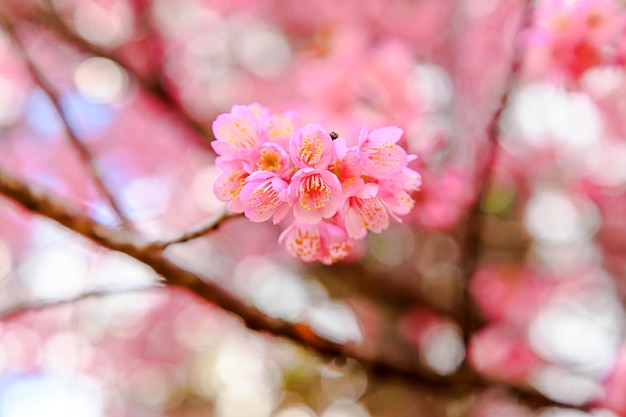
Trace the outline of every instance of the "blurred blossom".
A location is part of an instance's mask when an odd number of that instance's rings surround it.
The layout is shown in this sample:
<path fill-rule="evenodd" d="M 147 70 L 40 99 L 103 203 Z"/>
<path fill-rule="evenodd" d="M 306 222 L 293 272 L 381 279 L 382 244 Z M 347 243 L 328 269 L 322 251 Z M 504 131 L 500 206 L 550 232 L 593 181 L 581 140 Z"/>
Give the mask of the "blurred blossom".
<path fill-rule="evenodd" d="M 554 400 L 565 403 L 575 405 L 581 405 L 586 403 L 599 397 L 602 392 L 602 389 L 597 382 L 591 377 L 571 372 L 564 368 L 556 366 L 544 365 L 533 370 L 530 376 L 530 381 L 538 390 Z"/>
<path fill-rule="evenodd" d="M 0 371 L 7 371 L 6 374 L 17 373 L 25 373 L 33 371 L 40 363 L 42 358 L 41 354 L 42 342 L 42 337 L 33 330 L 21 325 L 17 324 L 15 325 L 7 325 L 0 336 L 0 366 Z"/>
<path fill-rule="evenodd" d="M 144 286 L 154 283 L 156 285 L 160 279 L 151 268 L 124 254 L 113 252 L 99 253 L 97 258 L 93 262 L 93 269 L 90 273 L 89 281 L 91 285 L 108 288 L 130 288 Z"/>
<path fill-rule="evenodd" d="M 221 337 L 229 327 L 229 323 L 223 321 L 220 314 L 205 306 L 201 305 L 191 305 L 178 313 L 175 319 L 175 336 L 178 343 L 191 351 L 197 351 L 201 352 L 213 345 Z"/>
<path fill-rule="evenodd" d="M 149 366 L 136 371 L 132 377 L 133 383 L 135 387 L 138 398 L 145 407 L 156 411 L 165 408 L 168 398 L 176 381 L 172 376 L 167 374 L 164 370 L 160 369 L 156 366 Z"/>
<path fill-rule="evenodd" d="M 215 10 L 210 9 L 209 5 L 204 2 L 197 0 L 155 0 L 152 5 L 152 9 L 156 23 L 159 29 L 169 35 L 174 36 L 186 37 L 189 36 L 189 32 L 203 25 L 212 26 L 219 21 L 219 16 Z"/>
<path fill-rule="evenodd" d="M 525 60 L 500 123 L 499 152 L 481 208 L 480 260 L 467 289 L 484 322 L 465 347 L 460 327 L 442 313 L 406 305 L 417 294 L 448 313 L 462 311 L 465 267 L 464 235 L 475 195 L 474 180 L 483 156 L 480 144 L 516 45 L 513 36 L 523 2 L 490 0 L 439 1 L 319 0 L 309 4 L 279 0 L 50 0 L 61 21 L 46 18 L 46 1 L 6 1 L 18 34 L 41 71 L 58 92 L 72 128 L 87 145 L 105 183 L 146 240 L 174 237 L 223 214 L 227 206 L 211 191 L 221 174 L 209 143 L 183 120 L 188 116 L 208 131 L 216 116 L 236 103 L 259 102 L 249 119 L 258 121 L 260 113 L 300 112 L 302 125 L 316 121 L 356 146 L 359 128 L 393 125 L 405 132 L 396 144 L 421 155 L 409 165 L 422 174 L 422 191 L 396 195 L 416 202 L 413 211 L 383 233 L 371 235 L 342 268 L 311 269 L 284 256 L 277 243 L 278 229 L 233 218 L 203 238 L 168 248 L 166 255 L 185 268 L 203 273 L 250 306 L 271 317 L 291 321 L 337 343 L 360 343 L 365 355 L 407 353 L 412 361 L 454 382 L 459 367 L 469 365 L 490 388 L 431 395 L 417 386 L 369 380 L 367 370 L 353 359 L 320 361 L 298 346 L 249 332 L 237 318 L 181 290 L 168 287 L 93 298 L 0 321 L 0 417 L 134 417 L 138 416 L 293 417 L 354 417 L 435 415 L 485 417 L 626 417 L 625 273 L 626 269 L 626 73 L 625 2 L 614 0 L 544 0 L 532 2 L 535 25 L 524 32 Z M 95 289 L 116 291 L 161 284 L 155 271 L 126 256 L 100 248 L 52 222 L 40 220 L 8 204 L 0 207 L 0 310 L 21 301 L 61 299 Z M 118 228 L 120 222 L 76 156 L 53 104 L 28 73 L 6 34 L 0 33 L 0 165 L 62 194 L 95 220 Z M 585 407 L 585 411 L 562 408 L 535 409 L 506 390 L 506 386 L 532 387 L 551 399 Z M 263 120 L 281 133 L 256 132 L 261 151 L 271 154 L 264 135 L 283 143 L 291 136 L 290 118 Z M 54 35 L 62 22 L 96 48 Z M 256 178 L 235 177 L 248 200 Z M 408 292 L 401 302 L 387 298 L 385 285 Z M 343 192 L 352 180 L 370 181 L 370 173 L 340 179 Z M 284 157 L 281 175 L 291 176 L 294 160 Z M 342 237 L 342 232 L 324 225 L 325 239 Z M 272 167 L 271 160 L 249 160 L 250 167 Z M 327 135 L 335 154 L 344 148 Z M 337 271 L 358 275 L 354 283 Z M 333 165 L 333 176 L 349 166 Z"/>
<path fill-rule="evenodd" d="M 544 303 L 551 290 L 550 283 L 539 274 L 529 270 L 520 270 L 512 266 L 487 267 L 480 269 L 471 280 L 470 289 L 484 317 L 495 322 L 504 320 L 511 324 L 524 325 L 535 315 L 537 309 L 528 309 L 529 304 L 540 308 Z"/>
<path fill-rule="evenodd" d="M 194 205 L 201 211 L 209 214 L 223 212 L 226 208 L 226 203 L 219 200 L 213 192 L 208 192 L 215 183 L 221 172 L 213 166 L 204 169 L 198 172 L 193 179 L 191 183 L 191 194 Z"/>
<path fill-rule="evenodd" d="M 434 371 L 442 375 L 452 374 L 462 362 L 465 356 L 465 349 L 461 334 L 457 326 L 427 309 L 415 309 L 402 317 L 399 326 L 399 331 L 406 340 L 414 344 L 418 351 L 423 362 Z"/>
<path fill-rule="evenodd" d="M 0 126 L 7 126 L 13 124 L 19 118 L 24 95 L 17 85 L 4 77 L 0 76 Z"/>
<path fill-rule="evenodd" d="M 465 349 L 461 334 L 457 326 L 450 324 L 442 324 L 429 328 L 423 337 L 422 348 L 420 352 L 425 363 L 433 370 L 442 375 L 452 374 L 461 364 L 465 356 Z"/>
<path fill-rule="evenodd" d="M 436 110 L 445 107 L 450 104 L 453 94 L 453 88 L 451 80 L 445 69 L 437 65 L 431 64 L 417 64 L 414 69 L 415 85 L 419 92 L 419 96 L 423 99 L 428 110 Z"/>
<path fill-rule="evenodd" d="M 535 352 L 543 358 L 549 361 L 569 366 L 576 370 L 594 375 L 603 375 L 612 364 L 616 356 L 618 347 L 623 335 L 622 327 L 624 323 L 621 307 L 611 292 L 604 290 L 591 291 L 587 290 L 578 294 L 572 294 L 568 297 L 557 297 L 541 308 L 535 318 L 531 322 L 529 330 L 529 342 Z"/>
<path fill-rule="evenodd" d="M 168 209 L 172 191 L 172 179 L 165 177 L 140 177 L 128 182 L 122 190 L 124 198 L 125 208 L 128 215 L 135 220 L 143 220 L 152 218 L 158 216 Z"/>
<path fill-rule="evenodd" d="M 617 187 L 626 185 L 626 165 L 622 162 L 626 160 L 626 143 L 619 139 L 606 143 L 603 147 L 595 149 L 587 155 L 585 163 L 587 176 L 593 181 L 599 185 L 609 187 Z"/>
<path fill-rule="evenodd" d="M 408 259 L 413 253 L 415 243 L 415 239 L 410 228 L 401 224 L 399 225 L 394 225 L 383 233 L 377 234 L 370 233 L 367 237 L 369 247 L 371 251 L 371 256 L 385 268 L 397 266 Z"/>
<path fill-rule="evenodd" d="M 70 242 L 59 243 L 54 247 L 48 247 L 39 251 L 34 251 L 20 264 L 18 274 L 34 297 L 38 299 L 61 299 L 77 295 L 85 289 L 87 283 L 86 279 L 88 275 L 89 262 L 88 258 L 89 254 L 81 244 Z"/>
<path fill-rule="evenodd" d="M 290 60 L 290 48 L 286 38 L 280 31 L 274 28 L 263 25 L 252 25 L 248 27 L 240 36 L 238 50 L 236 51 L 243 66 L 252 73 L 261 77 L 271 77 L 279 75 L 287 66 Z"/>
<path fill-rule="evenodd" d="M 280 264 L 276 263 L 265 257 L 259 256 L 250 256 L 239 262 L 234 273 L 235 285 L 239 294 L 250 301 L 268 315 L 293 321 L 299 320 L 311 302 L 306 288 L 301 278 L 291 271 Z"/>
<path fill-rule="evenodd" d="M 600 217 L 596 207 L 591 201 L 579 195 L 571 196 L 560 190 L 547 188 L 541 188 L 535 191 L 527 205 L 525 219 L 526 228 L 533 237 L 539 240 L 555 243 L 564 243 L 589 238 L 599 226 Z"/>
<path fill-rule="evenodd" d="M 624 81 L 624 69 L 619 67 L 605 67 L 603 68 L 595 68 L 587 72 L 584 76 L 581 83 L 585 91 L 589 92 L 594 98 L 599 99 L 605 98 L 615 91 L 620 88 Z"/>
<path fill-rule="evenodd" d="M 582 240 L 562 243 L 544 242 L 534 242 L 529 253 L 529 264 L 537 263 L 541 267 L 548 269 L 555 272 L 561 272 L 566 273 L 575 272 L 600 264 L 601 258 L 600 252 L 594 242 Z"/>
<path fill-rule="evenodd" d="M 362 338 L 362 333 L 358 322 L 353 312 L 346 305 L 336 302 L 328 302 L 321 304 L 312 306 L 307 310 L 306 315 L 308 321 L 316 332 L 325 337 L 337 343 L 345 343 L 349 341 L 359 342 Z"/>
<path fill-rule="evenodd" d="M 245 72 L 232 69 L 217 79 L 210 85 L 208 90 L 211 107 L 220 111 L 225 111 L 231 107 L 235 103 L 245 102 L 247 97 L 251 96 L 254 89 L 252 82 L 249 77 Z M 198 101 L 203 102 L 207 97 L 195 95 L 190 97 L 190 99 L 197 109 L 199 104 Z"/>
<path fill-rule="evenodd" d="M 472 337 L 468 352 L 468 357 L 473 367 L 478 371 L 491 378 L 517 382 L 526 382 L 530 372 L 542 362 L 528 345 L 522 333 L 511 326 L 501 323 L 490 325 L 477 333 Z"/>
<path fill-rule="evenodd" d="M 369 412 L 361 405 L 349 399 L 339 399 L 330 404 L 323 412 L 319 417 L 370 417 Z"/>
<path fill-rule="evenodd" d="M 540 411 L 537 415 L 537 417 L 590 417 L 593 415 L 588 413 L 578 410 L 562 408 L 549 408 Z"/>
<path fill-rule="evenodd" d="M 285 408 L 276 413 L 273 417 L 317 417 L 317 415 L 314 411 L 309 408 L 305 406 L 294 406 L 292 407 Z"/>
<path fill-rule="evenodd" d="M 479 18 L 492 13 L 496 9 L 498 4 L 498 0 L 464 0 L 462 3 L 464 12 L 475 18 Z"/>
<path fill-rule="evenodd" d="M 128 81 L 127 76 L 123 69 L 116 63 L 108 59 L 99 57 L 91 57 L 82 62 L 76 70 L 74 74 L 74 81 L 79 92 L 88 98 L 96 101 L 105 102 L 112 102 L 121 96 L 126 90 Z"/>
<path fill-rule="evenodd" d="M 269 416 L 278 403 L 277 389 L 282 382 L 281 375 L 275 364 L 264 359 L 264 355 L 260 344 L 247 335 L 242 337 L 226 339 L 221 345 L 215 364 L 215 375 L 219 384 L 216 408 L 216 415 L 222 417 L 260 417 Z"/>
<path fill-rule="evenodd" d="M 573 151 L 584 152 L 593 146 L 597 146 L 602 137 L 603 131 L 603 124 L 602 117 L 597 107 L 586 94 L 578 92 L 569 92 L 546 83 L 538 83 L 524 86 L 514 94 L 511 105 L 507 110 L 505 118 L 508 134 L 503 144 L 507 149 L 517 149 L 520 144 L 535 149 L 552 146 L 561 154 L 568 155 Z M 513 143 L 520 140 L 522 143 Z"/>
<path fill-rule="evenodd" d="M 4 241 L 0 238 L 0 288 L 9 279 L 13 269 L 13 261 L 12 252 L 10 246 Z"/>
<path fill-rule="evenodd" d="M 481 395 L 478 399 L 477 403 L 473 408 L 471 417 L 530 417 L 534 415 L 529 408 L 520 403 L 515 399 L 508 395 L 503 391 L 497 389 L 491 389 Z"/>
<path fill-rule="evenodd" d="M 10 379 L 0 380 L 0 417 L 18 417 L 37 416 L 60 417 L 74 416 L 89 417 L 104 417 L 104 394 L 103 390 L 94 379 L 84 376 L 74 375 L 69 379 L 45 375 L 36 375 L 20 376 Z"/>
<path fill-rule="evenodd" d="M 79 2 L 74 14 L 74 24 L 79 34 L 89 41 L 95 44 L 111 48 L 115 47 L 127 40 L 132 36 L 134 21 L 134 17 L 128 3 L 120 0 L 110 0 L 105 2 L 87 1 Z"/>

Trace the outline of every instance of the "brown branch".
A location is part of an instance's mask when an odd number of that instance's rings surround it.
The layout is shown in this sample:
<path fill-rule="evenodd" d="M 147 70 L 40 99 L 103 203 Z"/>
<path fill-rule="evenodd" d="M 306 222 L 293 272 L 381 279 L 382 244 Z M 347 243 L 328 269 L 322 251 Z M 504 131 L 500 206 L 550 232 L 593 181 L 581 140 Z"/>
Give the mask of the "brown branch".
<path fill-rule="evenodd" d="M 487 139 L 486 156 L 484 162 L 475 178 L 474 186 L 477 191 L 472 202 L 469 207 L 466 223 L 466 227 L 462 249 L 463 256 L 461 260 L 461 264 L 464 276 L 464 295 L 463 310 L 461 314 L 465 340 L 467 345 L 472 334 L 480 325 L 469 291 L 469 281 L 475 273 L 481 253 L 481 238 L 484 232 L 485 224 L 482 214 L 481 205 L 487 195 L 492 174 L 497 158 L 499 147 L 499 125 L 503 114 L 508 105 L 510 97 L 523 64 L 525 49 L 520 34 L 531 26 L 533 10 L 530 0 L 526 0 L 516 35 L 514 39 L 513 55 L 504 88 L 497 107 L 493 113 L 487 125 L 486 132 Z"/>
<path fill-rule="evenodd" d="M 41 88 L 51 101 L 62 122 L 66 134 L 71 144 L 78 154 L 82 162 L 87 168 L 92 178 L 93 182 L 100 193 L 107 201 L 125 228 L 131 227 L 131 223 L 124 214 L 122 209 L 113 196 L 111 192 L 102 180 L 101 172 L 95 164 L 94 160 L 90 152 L 83 142 L 69 120 L 68 113 L 62 104 L 60 95 L 53 85 L 48 81 L 28 54 L 26 47 L 17 34 L 14 25 L 0 12 L 0 25 L 4 30 L 12 41 L 35 82 Z"/>
<path fill-rule="evenodd" d="M 82 37 L 70 27 L 64 21 L 49 4 L 48 10 L 41 10 L 31 18 L 30 22 L 54 32 L 64 38 L 73 45 L 88 53 L 112 60 L 122 67 L 139 85 L 145 91 L 155 98 L 176 117 L 181 121 L 183 126 L 189 127 L 204 139 L 203 144 L 208 144 L 213 138 L 212 132 L 190 114 L 184 107 L 177 98 L 172 95 L 160 76 L 147 76 L 140 73 L 114 51 L 103 48 L 90 42 Z"/>
<path fill-rule="evenodd" d="M 119 295 L 163 289 L 164 287 L 156 284 L 138 287 L 97 289 L 78 294 L 72 297 L 64 299 L 52 299 L 29 301 L 20 302 L 10 307 L 0 310 L 0 320 L 7 320 L 28 312 L 37 311 L 41 310 L 69 304 L 92 298 L 101 298 Z"/>
<path fill-rule="evenodd" d="M 386 354 L 365 349 L 360 349 L 356 344 L 340 344 L 324 338 L 316 333 L 305 323 L 293 323 L 271 317 L 252 306 L 243 302 L 226 290 L 220 287 L 206 277 L 188 270 L 170 261 L 163 252 L 150 249 L 150 245 L 144 244 L 139 236 L 131 230 L 118 230 L 107 227 L 95 221 L 54 193 L 26 183 L 10 174 L 0 167 L 0 193 L 24 208 L 53 220 L 106 248 L 124 253 L 151 267 L 155 272 L 162 276 L 166 285 L 182 287 L 208 302 L 212 303 L 240 318 L 248 328 L 289 339 L 320 354 L 332 357 L 352 358 L 358 361 L 372 373 L 400 377 L 429 392 L 444 394 L 455 392 L 471 393 L 492 386 L 493 382 L 487 381 L 466 366 L 457 374 L 445 377 L 433 374 L 423 369 L 413 357 L 407 358 L 400 355 Z M 510 386 L 509 389 L 519 397 L 537 406 L 561 405 L 542 396 L 531 388 Z"/>
<path fill-rule="evenodd" d="M 205 236 L 209 233 L 217 230 L 230 219 L 243 217 L 243 213 L 235 213 L 225 212 L 218 218 L 196 229 L 184 233 L 178 237 L 168 240 L 164 240 L 152 242 L 149 245 L 149 250 L 155 250 L 162 251 L 171 245 L 183 243 Z"/>

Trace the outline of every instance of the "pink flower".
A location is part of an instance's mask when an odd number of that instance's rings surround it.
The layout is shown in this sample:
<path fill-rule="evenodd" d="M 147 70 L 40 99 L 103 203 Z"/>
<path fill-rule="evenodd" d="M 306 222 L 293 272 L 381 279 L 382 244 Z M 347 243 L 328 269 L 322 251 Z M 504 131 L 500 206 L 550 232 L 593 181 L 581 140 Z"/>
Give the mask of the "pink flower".
<path fill-rule="evenodd" d="M 300 126 L 299 118 L 296 112 L 292 111 L 287 111 L 282 114 L 272 114 L 264 120 L 263 129 L 265 140 L 279 144 L 283 146 L 287 147 L 291 138 Z"/>
<path fill-rule="evenodd" d="M 347 231 L 350 237 L 357 239 L 362 239 L 366 234 L 368 229 L 378 234 L 383 230 L 388 228 L 389 224 L 389 214 L 386 205 L 382 199 L 376 196 L 367 198 L 351 197 L 347 199 L 343 212 Z"/>
<path fill-rule="evenodd" d="M 214 185 L 214 193 L 220 201 L 229 202 L 228 209 L 233 212 L 240 213 L 244 210 L 239 197 L 242 189 L 249 174 L 244 169 L 242 160 L 234 160 L 218 157 L 216 160 L 216 165 L 223 173 L 217 179 Z"/>
<path fill-rule="evenodd" d="M 220 155 L 230 157 L 240 157 L 246 155 L 250 150 L 259 144 L 258 133 L 258 129 L 259 121 L 250 106 L 236 105 L 232 107 L 231 112 L 219 115 L 213 123 L 212 127 L 216 140 L 211 142 L 213 149 Z"/>
<path fill-rule="evenodd" d="M 308 124 L 300 128 L 297 114 L 288 111 L 283 114 L 271 114 L 267 108 L 255 103 L 247 106 L 233 106 L 230 113 L 220 115 L 213 124 L 216 140 L 211 144 L 217 153 L 216 166 L 222 172 L 213 188 L 220 201 L 227 201 L 229 210 L 243 214 L 254 222 L 264 222 L 271 218 L 276 225 L 292 212 L 295 219 L 292 225 L 281 234 L 280 241 L 284 242 L 289 253 L 307 262 L 316 261 L 329 264 L 345 258 L 354 247 L 354 239 L 361 239 L 370 231 L 379 233 L 389 226 L 390 218 L 409 213 L 414 204 L 411 194 L 421 186 L 421 176 L 406 165 L 417 156 L 407 154 L 397 143 L 402 135 L 403 130 L 392 125 L 369 132 L 363 128 L 356 146 L 348 148 L 345 138 L 332 137 L 318 124 Z"/>
<path fill-rule="evenodd" d="M 558 81 L 576 81 L 588 70 L 594 67 L 610 63 L 617 52 L 617 42 L 623 38 L 624 23 L 623 14 L 619 11 L 615 0 L 547 0 L 539 5 L 536 11 L 536 27 L 529 32 L 529 39 L 533 47 L 530 51 L 532 65 L 538 66 Z"/>
<path fill-rule="evenodd" d="M 404 168 L 401 172 L 397 173 L 393 178 L 380 183 L 380 191 L 378 195 L 384 202 L 390 213 L 396 220 L 400 221 L 402 220 L 396 216 L 408 214 L 414 206 L 415 202 L 411 196 L 411 193 L 419 190 L 421 186 L 421 176 L 415 171 L 409 168 Z"/>
<path fill-rule="evenodd" d="M 330 165 L 329 170 L 337 176 L 340 181 L 342 188 L 344 197 L 352 196 L 360 192 L 364 185 L 364 181 L 362 177 L 364 173 L 361 164 L 361 160 L 358 155 L 356 150 L 352 149 L 348 150 L 344 138 L 338 138 L 333 143 L 337 159 Z"/>
<path fill-rule="evenodd" d="M 306 125 L 292 136 L 289 143 L 289 151 L 296 165 L 301 168 L 309 168 L 326 169 L 333 158 L 333 143 L 328 133 L 326 133 L 320 125 L 311 123 Z"/>
<path fill-rule="evenodd" d="M 259 171 L 250 175 L 246 180 L 246 184 L 242 187 L 240 196 L 244 209 L 244 215 L 254 222 L 263 222 L 274 216 L 273 223 L 276 224 L 288 213 L 289 207 L 287 203 L 287 190 L 288 184 L 275 173 Z"/>
<path fill-rule="evenodd" d="M 408 160 L 407 155 L 403 148 L 396 144 L 402 136 L 403 130 L 395 126 L 389 126 L 373 130 L 369 135 L 367 129 L 362 129 L 359 137 L 358 146 L 359 157 L 361 157 L 362 165 L 366 173 L 378 179 L 384 179 L 389 178 L 406 167 Z"/>
<path fill-rule="evenodd" d="M 291 163 L 290 157 L 283 147 L 278 144 L 269 142 L 266 142 L 252 150 L 249 158 L 246 162 L 245 165 L 249 172 L 260 171 L 274 172 L 281 176 L 289 176 L 293 167 Z"/>
<path fill-rule="evenodd" d="M 293 205 L 294 215 L 297 220 L 304 223 L 313 224 L 322 220 L 322 218 L 331 218 L 336 214 L 342 197 L 342 190 L 341 185 L 338 179 L 334 174 L 327 170 L 317 170 L 310 168 L 304 168 L 295 173 L 291 180 L 288 191 L 290 203 Z"/>
<path fill-rule="evenodd" d="M 284 242 L 287 252 L 293 256 L 307 262 L 319 261 L 325 264 L 329 265 L 346 257 L 350 252 L 354 245 L 354 241 L 349 237 L 344 229 L 337 225 L 326 221 L 322 221 L 315 224 L 307 224 L 296 221 L 279 236 L 279 242 Z"/>

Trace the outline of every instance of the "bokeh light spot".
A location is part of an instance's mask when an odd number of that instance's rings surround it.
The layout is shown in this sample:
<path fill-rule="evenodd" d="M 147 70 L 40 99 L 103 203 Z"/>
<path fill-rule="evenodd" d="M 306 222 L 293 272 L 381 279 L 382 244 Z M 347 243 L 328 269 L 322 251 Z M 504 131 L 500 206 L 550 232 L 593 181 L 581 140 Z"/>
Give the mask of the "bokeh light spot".
<path fill-rule="evenodd" d="M 109 59 L 98 57 L 91 57 L 82 62 L 76 70 L 74 74 L 74 81 L 79 92 L 89 99 L 106 103 L 113 101 L 121 96 L 126 91 L 128 80 L 127 75 L 119 65 Z"/>

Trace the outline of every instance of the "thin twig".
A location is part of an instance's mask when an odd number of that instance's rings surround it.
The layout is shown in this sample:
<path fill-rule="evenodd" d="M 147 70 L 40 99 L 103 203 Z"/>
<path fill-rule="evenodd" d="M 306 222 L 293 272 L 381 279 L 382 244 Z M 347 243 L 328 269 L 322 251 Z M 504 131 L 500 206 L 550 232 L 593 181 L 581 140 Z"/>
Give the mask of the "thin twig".
<path fill-rule="evenodd" d="M 132 230 L 117 230 L 100 224 L 51 191 L 28 184 L 10 174 L 0 167 L 0 193 L 24 208 L 53 220 L 104 247 L 127 254 L 148 266 L 164 278 L 164 284 L 185 288 L 199 297 L 239 317 L 248 328 L 286 338 L 328 357 L 354 358 L 371 372 L 381 375 L 389 375 L 402 378 L 423 389 L 435 393 L 465 392 L 471 393 L 494 385 L 465 366 L 460 373 L 447 376 L 436 375 L 424 369 L 414 358 L 360 348 L 352 343 L 340 344 L 320 336 L 306 323 L 294 323 L 272 317 L 244 302 L 206 277 L 188 270 L 172 262 L 161 252 L 150 250 Z M 536 406 L 564 405 L 544 397 L 529 387 L 508 386 L 513 393 Z"/>
<path fill-rule="evenodd" d="M 111 192 L 102 180 L 101 172 L 96 165 L 93 157 L 79 136 L 69 119 L 67 111 L 63 106 L 60 95 L 52 84 L 51 85 L 28 54 L 27 49 L 17 34 L 14 25 L 0 12 L 0 25 L 11 39 L 34 80 L 49 98 L 60 118 L 68 139 L 78 154 L 81 160 L 89 172 L 96 187 L 100 193 L 107 201 L 120 220 L 123 227 L 129 228 L 133 225 L 124 214 L 122 209 L 113 196 Z"/>
<path fill-rule="evenodd" d="M 212 132 L 208 129 L 188 112 L 177 98 L 172 95 L 160 76 L 147 76 L 140 73 L 131 65 L 123 59 L 114 51 L 106 49 L 92 43 L 85 39 L 65 23 L 61 17 L 57 14 L 53 7 L 48 7 L 48 10 L 42 11 L 32 17 L 30 21 L 37 25 L 44 27 L 54 32 L 67 40 L 73 45 L 91 54 L 112 60 L 119 65 L 136 80 L 143 90 L 147 92 L 158 101 L 181 121 L 183 126 L 190 127 L 193 131 L 201 136 L 205 145 L 209 143 L 213 138 Z"/>
<path fill-rule="evenodd" d="M 499 101 L 498 106 L 492 115 L 486 128 L 487 140 L 485 160 L 475 178 L 474 186 L 477 191 L 473 200 L 468 209 L 468 214 L 464 239 L 462 246 L 463 257 L 461 263 L 464 274 L 464 298 L 462 315 L 465 342 L 468 343 L 472 334 L 479 325 L 474 306 L 469 291 L 469 281 L 475 273 L 481 253 L 481 239 L 484 229 L 484 220 L 482 216 L 481 204 L 487 195 L 492 174 L 497 158 L 499 147 L 499 125 L 503 114 L 508 105 L 510 97 L 522 68 L 525 49 L 520 34 L 532 25 L 532 19 L 533 9 L 531 0 L 526 0 L 516 35 L 514 39 L 514 46 L 513 55 L 502 95 Z"/>
<path fill-rule="evenodd" d="M 209 233 L 217 230 L 230 219 L 243 217 L 243 213 L 235 213 L 225 212 L 218 218 L 209 222 L 206 224 L 196 229 L 184 233 L 178 237 L 168 240 L 155 241 L 149 244 L 149 247 L 153 250 L 157 250 L 162 251 L 171 245 L 183 243 L 205 236 Z"/>
<path fill-rule="evenodd" d="M 7 320 L 28 312 L 43 310 L 63 305 L 72 304 L 86 299 L 95 298 L 101 298 L 119 295 L 156 290 L 165 288 L 166 287 L 154 284 L 146 286 L 134 287 L 110 288 L 93 290 L 75 295 L 69 298 L 59 299 L 33 300 L 21 302 L 10 307 L 0 310 L 0 320 Z"/>

